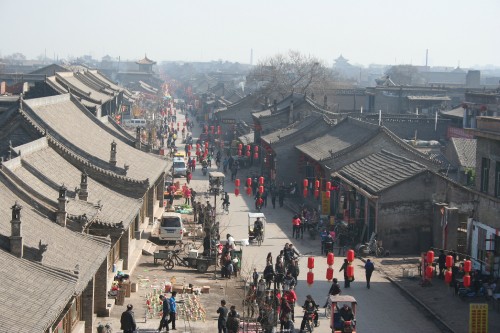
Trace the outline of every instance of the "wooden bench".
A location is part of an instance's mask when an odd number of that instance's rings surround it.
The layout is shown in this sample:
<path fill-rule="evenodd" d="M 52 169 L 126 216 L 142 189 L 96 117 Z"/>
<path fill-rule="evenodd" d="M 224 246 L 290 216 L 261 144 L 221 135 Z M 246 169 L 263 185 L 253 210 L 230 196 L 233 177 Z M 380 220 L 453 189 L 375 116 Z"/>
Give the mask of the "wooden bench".
<path fill-rule="evenodd" d="M 152 255 L 154 255 L 154 264 L 157 265 L 158 265 L 157 261 L 160 260 L 164 260 L 168 258 L 170 250 L 159 250 L 159 252 L 156 252 Z"/>

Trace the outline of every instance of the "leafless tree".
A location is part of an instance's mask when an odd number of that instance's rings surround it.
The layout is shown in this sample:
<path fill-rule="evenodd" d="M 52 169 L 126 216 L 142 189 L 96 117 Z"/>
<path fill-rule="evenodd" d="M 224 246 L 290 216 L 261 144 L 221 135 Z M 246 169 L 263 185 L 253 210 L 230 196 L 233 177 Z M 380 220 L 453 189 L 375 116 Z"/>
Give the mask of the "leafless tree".
<path fill-rule="evenodd" d="M 309 93 L 317 90 L 321 90 L 331 82 L 331 72 L 318 58 L 304 55 L 296 51 L 290 50 L 287 55 L 278 54 L 262 61 L 250 72 L 247 79 L 259 83 L 262 93 L 269 96 L 273 95 L 283 98 L 291 92 L 305 93 Z"/>

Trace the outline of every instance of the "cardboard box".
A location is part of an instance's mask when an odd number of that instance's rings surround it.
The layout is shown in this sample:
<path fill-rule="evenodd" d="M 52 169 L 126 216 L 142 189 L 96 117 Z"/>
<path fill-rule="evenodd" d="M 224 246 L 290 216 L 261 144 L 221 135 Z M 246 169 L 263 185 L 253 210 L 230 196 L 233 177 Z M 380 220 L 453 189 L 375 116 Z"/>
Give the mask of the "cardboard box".
<path fill-rule="evenodd" d="M 203 286 L 201 289 L 201 293 L 205 294 L 209 294 L 210 292 L 210 286 Z"/>

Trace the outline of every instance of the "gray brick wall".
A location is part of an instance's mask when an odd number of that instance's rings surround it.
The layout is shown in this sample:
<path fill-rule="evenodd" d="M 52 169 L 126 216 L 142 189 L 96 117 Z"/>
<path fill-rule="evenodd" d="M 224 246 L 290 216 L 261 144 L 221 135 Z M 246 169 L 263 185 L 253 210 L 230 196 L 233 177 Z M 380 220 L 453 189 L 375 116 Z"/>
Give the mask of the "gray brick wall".
<path fill-rule="evenodd" d="M 130 245 L 130 239 L 129 232 L 130 234 L 130 229 L 129 227 L 122 235 L 120 245 L 120 258 L 123 259 L 123 270 L 128 270 L 129 268 L 129 257 L 130 251 L 129 253 Z"/>
<path fill-rule="evenodd" d="M 95 276 L 94 295 L 95 293 L 94 304 L 94 311 L 98 316 L 102 317 L 108 315 L 107 304 L 107 287 L 108 271 L 107 267 L 108 263 L 106 258 L 103 262 L 99 268 Z"/>
<path fill-rule="evenodd" d="M 82 303 L 81 305 L 82 319 L 85 323 L 85 328 L 84 333 L 93 333 L 93 324 L 94 304 L 93 300 L 94 296 L 94 278 L 88 284 L 84 291 L 82 292 L 81 299 Z"/>

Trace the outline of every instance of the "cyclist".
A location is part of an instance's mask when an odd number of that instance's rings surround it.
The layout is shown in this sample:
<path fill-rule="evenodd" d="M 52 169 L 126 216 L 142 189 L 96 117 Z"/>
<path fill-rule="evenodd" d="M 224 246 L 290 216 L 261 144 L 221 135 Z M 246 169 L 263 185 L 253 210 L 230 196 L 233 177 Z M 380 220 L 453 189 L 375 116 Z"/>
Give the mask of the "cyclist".
<path fill-rule="evenodd" d="M 254 225 L 253 232 L 256 239 L 260 234 L 261 236 L 263 229 L 263 224 L 259 217 L 255 220 Z"/>
<path fill-rule="evenodd" d="M 312 322 L 316 328 L 318 325 L 318 311 L 317 313 L 318 306 L 313 299 L 311 295 L 307 295 L 306 300 L 303 306 L 302 307 L 304 310 L 304 315 L 301 323 L 300 330 L 303 331 L 305 327 L 307 320 L 308 320 L 312 317 Z"/>
<path fill-rule="evenodd" d="M 222 204 L 223 208 L 224 209 L 228 211 L 230 203 L 229 198 L 229 196 L 227 192 L 225 192 L 224 195 Z"/>

